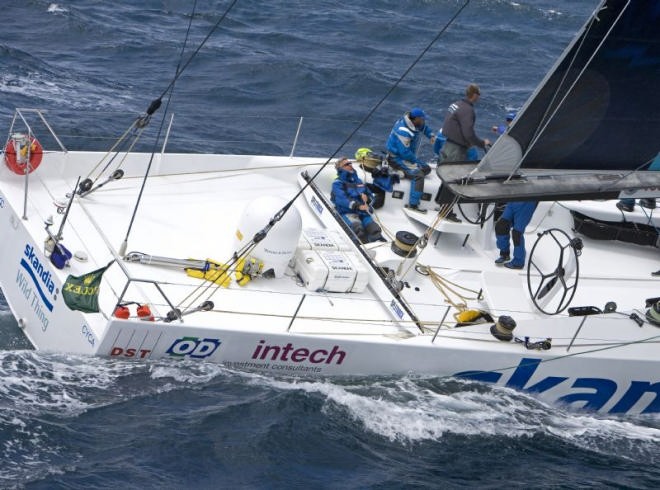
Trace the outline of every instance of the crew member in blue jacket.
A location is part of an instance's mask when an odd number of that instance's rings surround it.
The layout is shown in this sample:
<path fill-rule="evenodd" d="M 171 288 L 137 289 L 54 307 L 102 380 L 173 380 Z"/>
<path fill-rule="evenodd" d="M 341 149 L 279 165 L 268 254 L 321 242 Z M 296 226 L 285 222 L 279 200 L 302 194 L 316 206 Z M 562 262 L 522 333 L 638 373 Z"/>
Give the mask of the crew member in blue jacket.
<path fill-rule="evenodd" d="M 351 161 L 345 156 L 336 161 L 337 177 L 332 185 L 331 199 L 337 211 L 351 228 L 362 243 L 367 243 L 382 240 L 381 229 L 379 225 L 375 223 L 371 214 L 373 210 L 370 204 L 373 199 L 373 194 L 357 175 Z"/>
<path fill-rule="evenodd" d="M 501 125 L 493 126 L 491 129 L 491 131 L 499 135 L 503 134 L 508 128 L 511 124 L 513 120 L 516 116 L 516 111 L 512 111 L 508 113 L 507 114 L 505 118 L 506 123 Z"/>
<path fill-rule="evenodd" d="M 428 164 L 418 158 L 416 154 L 423 135 L 430 139 L 432 145 L 436 139 L 432 129 L 425 123 L 426 115 L 422 109 L 414 108 L 409 112 L 405 113 L 394 125 L 387 141 L 387 148 L 390 165 L 404 173 L 405 177 L 411 179 L 411 184 L 407 208 L 421 212 L 426 214 L 426 210 L 419 207 L 424 187 L 424 178 L 431 170 Z"/>
<path fill-rule="evenodd" d="M 500 256 L 494 262 L 499 265 L 501 264 L 510 269 L 522 269 L 525 264 L 526 253 L 524 235 L 525 229 L 531 220 L 538 203 L 534 201 L 509 202 L 507 203 L 501 216 L 495 224 L 496 244 L 500 252 Z M 513 257 L 511 260 L 510 251 L 510 237 L 513 242 Z"/>

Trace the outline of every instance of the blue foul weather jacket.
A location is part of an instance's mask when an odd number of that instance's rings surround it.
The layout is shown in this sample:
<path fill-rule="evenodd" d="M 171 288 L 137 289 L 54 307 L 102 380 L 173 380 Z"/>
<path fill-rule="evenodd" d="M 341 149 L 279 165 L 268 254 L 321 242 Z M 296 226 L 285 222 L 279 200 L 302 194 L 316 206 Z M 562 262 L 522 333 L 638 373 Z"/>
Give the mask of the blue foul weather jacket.
<path fill-rule="evenodd" d="M 340 169 L 336 178 L 332 185 L 331 199 L 340 214 L 352 213 L 369 216 L 368 212 L 357 209 L 359 205 L 364 204 L 360 194 L 365 194 L 369 197 L 369 201 L 373 199 L 373 194 L 356 174 L 356 172 L 350 172 Z"/>
<path fill-rule="evenodd" d="M 410 120 L 408 112 L 394 124 L 387 142 L 387 149 L 395 158 L 420 164 L 424 164 L 424 162 L 417 158 L 416 153 L 421 141 L 421 135 L 431 138 L 433 134 L 432 129 L 426 124 L 420 129 L 416 128 Z"/>

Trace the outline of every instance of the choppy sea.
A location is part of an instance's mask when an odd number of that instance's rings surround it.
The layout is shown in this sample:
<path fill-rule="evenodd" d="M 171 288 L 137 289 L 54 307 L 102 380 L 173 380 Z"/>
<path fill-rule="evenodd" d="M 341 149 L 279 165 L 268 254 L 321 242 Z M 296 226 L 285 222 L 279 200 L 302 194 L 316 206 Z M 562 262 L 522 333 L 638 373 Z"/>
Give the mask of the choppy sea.
<path fill-rule="evenodd" d="M 432 127 L 440 125 L 445 107 L 472 81 L 481 85 L 477 130 L 483 136 L 509 112 L 521 106 L 599 2 L 594 0 L 359 0 L 346 3 L 326 0 L 237 1 L 190 62 L 190 58 L 231 5 L 231 0 L 85 0 L 61 1 L 4 1 L 0 42 L 0 127 L 8 131 L 15 108 L 41 109 L 67 149 L 104 149 L 177 78 L 171 99 L 166 95 L 143 139 L 141 150 L 160 148 L 167 127 L 173 123 L 166 147 L 173 151 L 314 155 L 351 154 L 360 146 L 382 148 L 393 121 L 412 106 L 424 107 Z M 314 380 L 274 379 L 198 363 L 135 363 L 32 351 L 0 295 L 0 487 L 37 489 L 168 488 L 660 488 L 660 419 L 654 416 L 616 417 L 572 412 L 546 405 L 522 393 L 471 382 L 409 377 Z"/>

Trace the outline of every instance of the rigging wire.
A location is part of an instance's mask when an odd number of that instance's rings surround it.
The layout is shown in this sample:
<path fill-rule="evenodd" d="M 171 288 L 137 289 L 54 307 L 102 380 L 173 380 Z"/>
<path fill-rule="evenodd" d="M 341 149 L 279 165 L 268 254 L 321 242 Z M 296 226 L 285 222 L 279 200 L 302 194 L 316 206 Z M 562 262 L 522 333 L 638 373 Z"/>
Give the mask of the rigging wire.
<path fill-rule="evenodd" d="M 288 210 L 292 206 L 294 202 L 307 188 L 351 139 L 366 123 L 383 103 L 399 85 L 403 80 L 437 41 L 453 23 L 456 19 L 469 4 L 471 0 L 465 0 L 464 4 L 460 7 L 438 33 L 412 62 L 399 78 L 381 98 L 376 103 L 368 113 L 361 120 L 354 129 L 328 158 L 325 162 L 308 180 L 288 203 L 275 215 L 271 221 L 277 222 Z M 269 224 L 264 230 L 267 233 L 273 226 Z"/>
<path fill-rule="evenodd" d="M 267 225 L 254 235 L 252 239 L 243 246 L 239 251 L 235 251 L 231 259 L 224 264 L 231 271 L 241 258 L 247 257 L 256 247 L 258 243 L 264 239 L 273 227 L 288 211 L 294 203 L 304 192 L 350 140 L 366 123 L 403 80 L 452 24 L 469 4 L 471 0 L 465 0 L 463 4 L 454 14 L 393 84 L 334 151 L 293 197 L 270 219 Z M 197 300 L 205 292 L 212 288 L 209 298 L 219 289 L 221 285 L 210 282 L 206 285 L 202 284 L 187 296 L 182 303 L 188 300 L 194 295 Z M 205 38 L 204 43 L 209 38 L 210 34 Z M 120 252 L 125 252 L 125 246 Z M 233 7 L 234 1 L 229 8 Z"/>
<path fill-rule="evenodd" d="M 145 126 L 151 116 L 160 106 L 162 102 L 162 97 L 169 92 L 169 94 L 158 131 L 155 139 L 148 165 L 147 166 L 125 237 L 119 249 L 119 255 L 124 256 L 126 252 L 128 241 L 145 187 L 164 125 L 169 106 L 174 90 L 175 83 L 204 45 L 226 17 L 229 12 L 239 0 L 233 0 L 220 18 L 183 65 L 181 67 L 181 61 L 183 58 L 190 34 L 191 30 L 192 21 L 196 12 L 197 0 L 195 0 L 193 6 L 188 26 L 175 72 L 175 76 L 158 98 L 153 101 L 147 110 L 145 124 Z"/>
<path fill-rule="evenodd" d="M 277 222 L 286 214 L 297 198 L 301 196 L 304 192 L 331 161 L 351 139 L 366 123 L 383 103 L 399 85 L 403 80 L 452 24 L 455 20 L 469 4 L 471 0 L 465 0 L 464 4 L 459 8 L 444 26 L 412 62 L 399 78 L 389 89 L 376 103 L 372 108 L 362 119 L 353 130 L 319 168 L 307 181 L 295 195 L 274 215 L 266 226 L 260 231 L 255 236 L 247 247 L 247 253 L 253 249 L 259 241 L 263 240 L 268 233 Z M 242 253 L 239 257 L 245 256 Z"/>
<path fill-rule="evenodd" d="M 595 16 L 592 17 L 588 28 L 586 28 L 578 47 L 575 51 L 567 69 L 564 74 L 542 118 L 543 123 L 538 126 L 523 155 L 521 156 L 517 167 L 510 172 L 507 180 L 511 180 L 525 158 L 534 147 L 541 136 L 565 102 L 589 65 L 615 28 L 630 4 L 630 0 L 628 0 L 627 4 L 623 7 L 617 17 L 601 40 L 597 47 L 575 77 L 569 87 L 566 87 L 565 92 L 553 110 L 550 110 L 567 80 L 568 75 L 576 60 L 581 48 L 586 40 L 589 33 L 595 22 L 600 20 Z M 603 6 L 600 10 L 607 8 Z"/>
<path fill-rule="evenodd" d="M 192 61 L 197 55 L 201 49 L 215 32 L 239 0 L 233 0 L 208 33 L 189 57 L 179 71 L 178 65 L 175 77 L 171 80 L 170 84 L 166 87 L 158 98 L 161 99 L 174 85 L 183 72 L 185 71 Z M 183 59 L 183 50 L 188 39 L 193 17 L 194 17 L 197 0 L 195 0 L 185 40 L 180 59 Z"/>
<path fill-rule="evenodd" d="M 86 177 L 88 180 L 106 158 L 110 157 L 108 161 L 104 167 L 92 181 L 94 184 L 107 169 L 117 156 L 119 152 L 124 151 L 120 148 L 126 143 L 128 135 L 135 128 L 136 122 L 135 120 L 116 141 L 113 145 L 92 169 L 91 168 Z M 109 156 L 114 153 L 111 157 Z"/>
<path fill-rule="evenodd" d="M 232 259 L 225 265 L 230 272 L 241 258 L 248 256 L 260 241 L 264 239 L 276 223 L 280 221 L 296 200 L 348 142 L 364 125 L 431 48 L 469 4 L 471 0 L 466 0 L 444 26 L 411 63 L 408 67 L 356 126 L 353 130 L 295 195 L 292 199 L 281 208 L 269 221 L 267 225 L 239 250 L 234 253 Z M 218 20 L 193 52 L 181 66 L 189 36 L 197 2 L 195 1 L 176 71 L 173 78 L 157 99 L 153 100 L 146 112 L 134 125 L 146 126 L 153 113 L 161 107 L 163 95 L 169 94 L 159 129 L 143 179 L 125 237 L 119 249 L 119 255 L 124 256 L 126 252 L 128 241 L 150 171 L 163 127 L 167 110 L 173 94 L 175 83 L 210 38 L 238 1 L 233 0 L 225 10 Z M 215 284 L 215 287 L 210 296 L 214 294 L 220 286 L 214 283 L 210 283 L 204 287 L 202 284 L 197 290 L 197 298 Z M 188 300 L 195 292 L 194 290 L 184 301 Z"/>
<path fill-rule="evenodd" d="M 414 265 L 416 271 L 424 275 L 428 275 L 431 282 L 445 299 L 450 304 L 457 310 L 456 316 L 461 312 L 467 310 L 467 299 L 478 299 L 480 292 L 462 286 L 445 278 L 439 273 L 434 271 L 432 267 L 421 265 L 419 261 L 432 235 L 439 223 L 445 220 L 459 200 L 456 196 L 453 201 L 440 207 L 434 220 L 417 240 L 407 253 L 404 259 L 399 265 L 397 269 L 397 274 L 401 277 L 405 277 Z M 392 233 L 381 224 L 375 211 L 373 215 L 375 221 L 379 223 L 383 232 L 384 232 L 393 239 Z M 412 262 L 407 260 L 419 247 L 420 250 L 416 261 Z M 469 298 L 456 290 L 461 289 L 475 294 L 475 298 Z M 452 299 L 451 294 L 458 298 L 463 302 L 459 303 Z M 366 172 L 363 168 L 363 181 Z M 412 310 L 411 305 L 406 302 L 407 306 Z M 386 273 L 382 267 L 378 266 L 384 273 Z M 405 301 L 402 297 L 400 301 Z M 420 321 L 422 325 L 425 323 Z"/>

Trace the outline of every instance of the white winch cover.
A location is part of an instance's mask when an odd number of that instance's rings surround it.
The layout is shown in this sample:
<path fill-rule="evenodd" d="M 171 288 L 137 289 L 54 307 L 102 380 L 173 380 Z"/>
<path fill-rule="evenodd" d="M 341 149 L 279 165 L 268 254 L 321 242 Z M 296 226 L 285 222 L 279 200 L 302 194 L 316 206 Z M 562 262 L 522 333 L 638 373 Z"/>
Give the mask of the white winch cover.
<path fill-rule="evenodd" d="M 270 229 L 266 237 L 258 243 L 249 256 L 263 262 L 263 272 L 272 270 L 276 277 L 282 277 L 290 261 L 293 257 L 300 238 L 302 227 L 302 220 L 299 212 L 295 206 L 291 206 L 281 219 Z M 237 227 L 236 234 L 236 250 L 238 250 L 250 241 L 256 233 L 263 229 L 273 217 L 288 202 L 281 198 L 272 196 L 262 196 L 250 202 L 244 210 Z"/>

